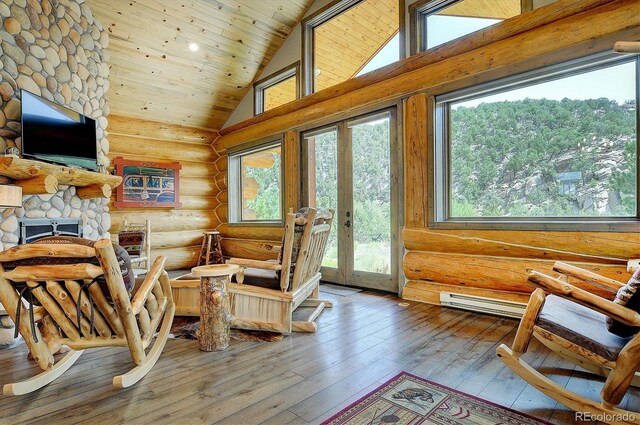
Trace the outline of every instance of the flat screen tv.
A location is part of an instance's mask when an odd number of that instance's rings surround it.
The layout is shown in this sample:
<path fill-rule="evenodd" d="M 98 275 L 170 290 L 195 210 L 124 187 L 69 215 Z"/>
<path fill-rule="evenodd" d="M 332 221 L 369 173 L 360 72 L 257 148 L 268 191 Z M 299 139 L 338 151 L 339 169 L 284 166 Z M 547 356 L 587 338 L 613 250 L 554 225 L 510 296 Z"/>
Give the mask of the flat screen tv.
<path fill-rule="evenodd" d="M 93 170 L 97 170 L 97 158 L 96 125 L 95 120 L 24 90 L 21 92 L 22 118 L 22 144 L 23 156 L 54 163 Z"/>

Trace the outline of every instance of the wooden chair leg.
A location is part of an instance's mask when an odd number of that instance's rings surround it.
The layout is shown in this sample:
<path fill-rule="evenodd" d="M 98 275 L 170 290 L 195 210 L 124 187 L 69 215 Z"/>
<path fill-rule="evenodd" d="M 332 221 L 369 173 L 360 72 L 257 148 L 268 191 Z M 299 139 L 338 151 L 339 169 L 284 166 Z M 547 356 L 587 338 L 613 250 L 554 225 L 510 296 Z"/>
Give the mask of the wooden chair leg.
<path fill-rule="evenodd" d="M 543 289 L 537 288 L 532 294 L 519 325 L 512 347 L 513 352 L 517 355 L 525 354 L 533 334 L 535 324 L 540 311 L 544 304 L 545 296 Z"/>
<path fill-rule="evenodd" d="M 305 321 L 292 321 L 292 330 L 296 332 L 302 332 L 315 333 L 317 330 L 317 324 L 314 322 L 317 318 L 326 307 L 332 307 L 332 303 L 328 301 L 316 299 L 307 299 L 299 306 L 308 307 L 316 306 L 317 307 L 308 317 Z"/>
<path fill-rule="evenodd" d="M 70 350 L 62 359 L 50 368 L 31 378 L 23 381 L 3 385 L 3 393 L 6 395 L 21 395 L 29 393 L 41 388 L 55 380 L 73 365 L 83 352 L 83 350 L 76 351 Z"/>
<path fill-rule="evenodd" d="M 172 303 L 167 306 L 159 333 L 155 342 L 141 364 L 135 367 L 130 371 L 125 374 L 113 377 L 113 388 L 125 388 L 134 384 L 144 377 L 152 368 L 159 358 L 163 350 L 169 335 L 175 312 L 175 304 Z"/>

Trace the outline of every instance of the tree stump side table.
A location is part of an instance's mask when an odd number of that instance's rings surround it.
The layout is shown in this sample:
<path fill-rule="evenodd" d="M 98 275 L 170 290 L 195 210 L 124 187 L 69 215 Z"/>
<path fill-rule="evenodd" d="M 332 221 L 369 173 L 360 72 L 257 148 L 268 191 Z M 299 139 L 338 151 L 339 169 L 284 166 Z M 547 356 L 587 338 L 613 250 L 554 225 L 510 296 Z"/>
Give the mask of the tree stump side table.
<path fill-rule="evenodd" d="M 214 265 L 199 266 L 192 269 L 192 274 L 201 279 L 200 286 L 200 328 L 198 332 L 198 339 L 201 351 L 220 351 L 227 348 L 229 344 L 230 325 L 233 319 L 230 309 L 229 295 L 227 291 L 227 284 L 233 274 L 239 271 L 239 266 L 233 265 L 218 264 Z"/>

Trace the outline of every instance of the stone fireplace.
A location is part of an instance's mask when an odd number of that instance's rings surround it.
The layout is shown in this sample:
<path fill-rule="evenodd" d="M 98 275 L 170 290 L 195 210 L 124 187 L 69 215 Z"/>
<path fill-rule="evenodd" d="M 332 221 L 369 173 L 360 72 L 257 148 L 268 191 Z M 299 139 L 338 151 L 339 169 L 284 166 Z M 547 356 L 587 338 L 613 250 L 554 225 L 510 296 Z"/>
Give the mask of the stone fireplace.
<path fill-rule="evenodd" d="M 109 110 L 106 93 L 109 88 L 108 76 L 109 72 L 107 47 L 109 40 L 108 32 L 93 15 L 87 3 L 82 0 L 70 0 L 63 2 L 43 0 L 42 1 L 12 2 L 0 9 L 4 25 L 0 30 L 3 34 L 0 44 L 0 154 L 4 153 L 5 147 L 16 147 L 21 151 L 21 108 L 20 89 L 24 89 L 44 98 L 96 119 L 98 163 L 107 166 L 109 146 L 106 132 Z M 83 199 L 76 194 L 76 187 L 60 185 L 56 193 L 41 194 L 32 192 L 24 194 L 22 207 L 0 209 L 0 251 L 20 244 L 20 222 L 24 219 L 70 219 L 79 220 L 83 237 L 93 240 L 109 236 L 108 231 L 111 224 L 107 198 Z M 0 175 L 0 184 L 10 183 L 8 178 Z"/>

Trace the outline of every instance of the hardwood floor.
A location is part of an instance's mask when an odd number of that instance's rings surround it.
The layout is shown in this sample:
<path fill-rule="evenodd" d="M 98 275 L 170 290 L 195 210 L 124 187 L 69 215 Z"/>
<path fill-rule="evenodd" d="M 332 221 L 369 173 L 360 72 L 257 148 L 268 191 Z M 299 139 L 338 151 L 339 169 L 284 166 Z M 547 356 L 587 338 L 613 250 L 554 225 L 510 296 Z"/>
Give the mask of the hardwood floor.
<path fill-rule="evenodd" d="M 325 310 L 318 321 L 319 329 L 316 334 L 293 334 L 278 342 L 232 342 L 228 350 L 218 353 L 205 353 L 198 350 L 196 341 L 170 339 L 157 365 L 142 381 L 127 390 L 112 390 L 111 378 L 132 368 L 128 350 L 111 348 L 88 351 L 58 380 L 34 394 L 20 397 L 0 396 L 0 424 L 74 424 L 78 423 L 177 424 L 317 424 L 377 387 L 401 371 L 406 371 L 485 399 L 541 418 L 557 424 L 575 423 L 573 412 L 538 392 L 509 370 L 495 355 L 495 347 L 501 343 L 511 344 L 517 324 L 515 320 L 403 301 L 395 297 L 365 291 L 350 296 L 322 295 L 335 301 L 334 309 Z M 597 397 L 601 386 L 586 379 L 587 374 L 555 356 L 539 344 L 533 343 L 532 352 L 527 358 L 534 365 L 554 373 L 554 379 L 575 391 Z M 26 350 L 23 345 L 15 349 L 0 350 L 0 383 L 24 379 L 38 372 L 37 367 L 26 360 Z M 627 408 L 639 411 L 640 391 L 634 389 L 624 402 Z"/>

